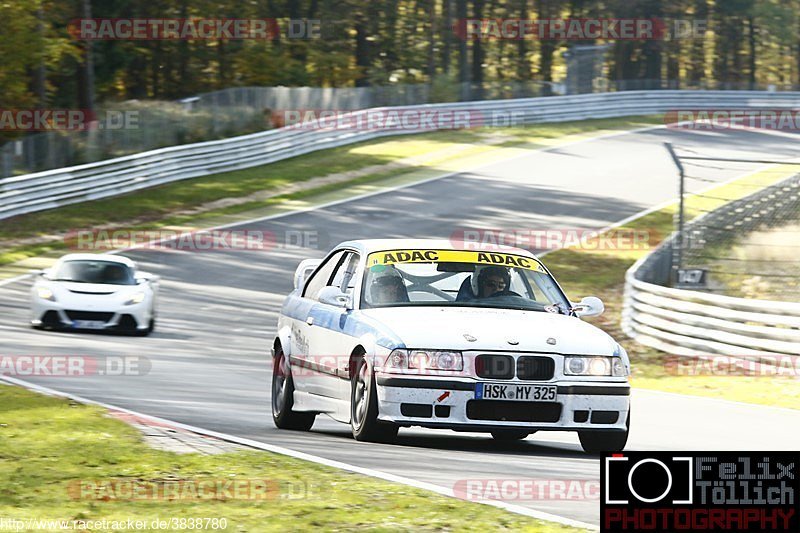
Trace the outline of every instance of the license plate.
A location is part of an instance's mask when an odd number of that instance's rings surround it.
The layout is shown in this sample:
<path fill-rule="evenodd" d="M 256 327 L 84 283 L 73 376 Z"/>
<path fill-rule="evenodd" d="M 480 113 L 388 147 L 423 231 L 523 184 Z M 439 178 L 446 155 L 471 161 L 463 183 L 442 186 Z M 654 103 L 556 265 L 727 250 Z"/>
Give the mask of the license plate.
<path fill-rule="evenodd" d="M 534 401 L 553 402 L 557 400 L 557 387 L 553 385 L 526 385 L 502 383 L 477 383 L 475 390 L 475 399 L 496 400 L 525 401 Z"/>
<path fill-rule="evenodd" d="M 77 329 L 103 329 L 105 326 L 105 322 L 101 321 L 87 320 L 74 320 L 73 323 L 73 327 Z"/>

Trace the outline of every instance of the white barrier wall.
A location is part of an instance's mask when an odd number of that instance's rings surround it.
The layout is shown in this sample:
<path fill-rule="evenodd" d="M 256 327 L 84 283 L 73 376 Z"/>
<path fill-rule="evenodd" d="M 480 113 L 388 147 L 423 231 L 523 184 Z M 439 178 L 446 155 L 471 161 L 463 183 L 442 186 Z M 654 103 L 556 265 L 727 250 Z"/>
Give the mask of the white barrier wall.
<path fill-rule="evenodd" d="M 170 182 L 261 165 L 316 151 L 350 144 L 389 135 L 416 132 L 379 129 L 350 130 L 336 129 L 301 130 L 288 127 L 226 139 L 164 148 L 89 164 L 0 179 L 0 219 L 90 200 L 113 196 Z M 751 108 L 800 108 L 800 92 L 704 91 L 633 91 L 625 92 L 504 100 L 435 104 L 382 109 L 386 110 L 469 111 L 483 118 L 483 124 L 490 125 L 493 117 L 513 117 L 516 122 L 526 124 L 665 113 L 674 109 Z M 365 110 L 354 113 L 367 113 L 374 110 Z"/>

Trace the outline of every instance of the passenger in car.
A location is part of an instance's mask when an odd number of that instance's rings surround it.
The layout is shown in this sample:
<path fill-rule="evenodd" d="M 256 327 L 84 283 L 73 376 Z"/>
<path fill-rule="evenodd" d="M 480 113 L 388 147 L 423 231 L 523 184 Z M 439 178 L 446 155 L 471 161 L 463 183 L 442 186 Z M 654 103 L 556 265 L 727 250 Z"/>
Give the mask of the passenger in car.
<path fill-rule="evenodd" d="M 398 272 L 377 277 L 373 279 L 370 289 L 370 293 L 372 304 L 377 305 L 409 302 L 408 293 L 403 279 Z"/>

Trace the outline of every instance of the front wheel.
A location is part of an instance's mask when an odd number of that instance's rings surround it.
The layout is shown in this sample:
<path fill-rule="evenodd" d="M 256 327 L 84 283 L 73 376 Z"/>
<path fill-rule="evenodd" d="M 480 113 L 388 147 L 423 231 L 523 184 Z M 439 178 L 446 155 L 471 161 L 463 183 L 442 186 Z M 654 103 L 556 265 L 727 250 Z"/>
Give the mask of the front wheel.
<path fill-rule="evenodd" d="M 394 424 L 378 421 L 378 408 L 377 391 L 375 379 L 364 357 L 360 357 L 357 362 L 351 380 L 351 427 L 353 436 L 357 441 L 376 442 L 390 442 L 396 438 L 399 428 Z"/>
<path fill-rule="evenodd" d="M 630 410 L 626 422 L 626 428 L 624 432 L 613 432 L 591 431 L 579 432 L 579 440 L 584 451 L 588 453 L 608 453 L 621 452 L 627 443 L 630 426 Z"/>
<path fill-rule="evenodd" d="M 280 429 L 307 431 L 311 428 L 315 420 L 316 413 L 300 412 L 293 411 L 294 387 L 289 364 L 281 349 L 277 349 L 275 354 L 272 381 L 272 415 L 275 426 Z"/>

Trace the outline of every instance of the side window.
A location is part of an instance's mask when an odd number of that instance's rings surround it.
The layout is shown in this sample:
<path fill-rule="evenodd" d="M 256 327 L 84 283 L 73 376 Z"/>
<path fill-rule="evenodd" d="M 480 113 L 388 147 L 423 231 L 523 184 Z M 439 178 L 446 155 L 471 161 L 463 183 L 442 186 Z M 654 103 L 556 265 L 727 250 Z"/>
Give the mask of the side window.
<path fill-rule="evenodd" d="M 355 276 L 359 261 L 359 255 L 354 252 L 349 252 L 335 272 L 330 285 L 340 288 L 341 291 L 351 294 L 355 285 L 356 280 L 356 276 Z"/>
<path fill-rule="evenodd" d="M 344 251 L 338 251 L 327 259 L 318 269 L 305 284 L 305 288 L 303 292 L 303 297 L 316 299 L 320 290 L 327 285 L 334 271 L 340 264 L 346 252 Z"/>

